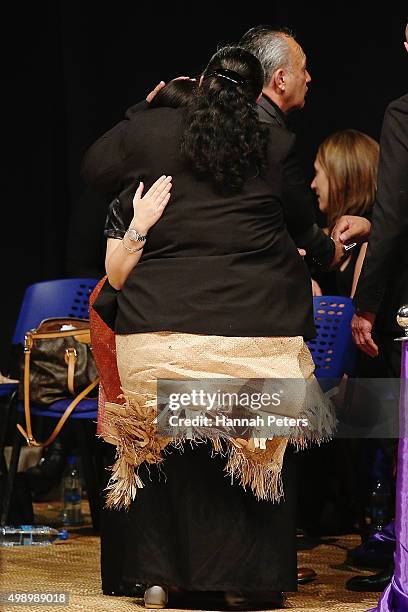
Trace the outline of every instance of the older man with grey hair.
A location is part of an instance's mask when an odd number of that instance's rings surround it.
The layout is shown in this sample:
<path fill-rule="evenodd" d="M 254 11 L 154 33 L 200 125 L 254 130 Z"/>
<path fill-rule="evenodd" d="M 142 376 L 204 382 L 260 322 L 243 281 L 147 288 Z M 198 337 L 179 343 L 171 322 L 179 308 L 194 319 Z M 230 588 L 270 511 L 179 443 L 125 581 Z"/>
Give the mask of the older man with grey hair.
<path fill-rule="evenodd" d="M 287 128 L 287 115 L 293 110 L 303 108 L 311 77 L 307 69 L 306 55 L 289 29 L 276 29 L 271 26 L 256 26 L 243 35 L 239 43 L 258 58 L 264 70 L 264 86 L 258 109 L 260 120 L 276 127 L 271 140 L 270 149 L 276 160 L 282 164 L 283 172 L 283 205 L 288 228 L 297 246 L 306 250 L 310 264 L 325 268 L 338 264 L 344 255 L 343 244 L 339 239 L 341 233 L 347 230 L 347 240 L 361 241 L 367 238 L 370 230 L 370 223 L 367 219 L 349 215 L 341 218 L 336 225 L 333 234 L 334 241 L 323 232 L 316 222 L 311 192 L 305 180 L 295 149 L 295 135 Z"/>
<path fill-rule="evenodd" d="M 267 26 L 259 26 L 248 31 L 241 40 L 240 44 L 252 52 L 261 62 L 265 76 L 264 80 L 263 97 L 259 104 L 261 109 L 260 116 L 263 120 L 267 120 L 267 116 L 273 115 L 275 124 L 282 127 L 286 127 L 286 115 L 295 109 L 304 108 L 305 98 L 311 78 L 306 66 L 306 56 L 302 48 L 295 39 L 293 34 L 289 29 L 274 30 Z"/>

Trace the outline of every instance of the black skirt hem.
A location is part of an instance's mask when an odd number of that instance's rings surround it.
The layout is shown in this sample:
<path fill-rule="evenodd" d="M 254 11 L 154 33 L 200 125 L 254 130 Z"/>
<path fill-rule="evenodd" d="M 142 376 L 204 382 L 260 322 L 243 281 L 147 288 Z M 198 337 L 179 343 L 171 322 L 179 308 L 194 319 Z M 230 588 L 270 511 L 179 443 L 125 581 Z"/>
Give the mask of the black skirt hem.
<path fill-rule="evenodd" d="M 201 584 L 194 583 L 194 584 L 183 583 L 166 578 L 150 575 L 149 577 L 133 574 L 130 576 L 124 576 L 125 581 L 130 583 L 150 585 L 158 585 L 166 587 L 174 587 L 191 592 L 199 592 L 242 591 L 246 593 L 255 592 L 277 591 L 286 592 L 297 592 L 298 588 L 297 579 L 293 582 L 286 582 L 277 586 L 270 582 L 266 584 L 254 586 L 255 585 L 244 586 L 242 583 L 236 584 L 231 583 Z"/>

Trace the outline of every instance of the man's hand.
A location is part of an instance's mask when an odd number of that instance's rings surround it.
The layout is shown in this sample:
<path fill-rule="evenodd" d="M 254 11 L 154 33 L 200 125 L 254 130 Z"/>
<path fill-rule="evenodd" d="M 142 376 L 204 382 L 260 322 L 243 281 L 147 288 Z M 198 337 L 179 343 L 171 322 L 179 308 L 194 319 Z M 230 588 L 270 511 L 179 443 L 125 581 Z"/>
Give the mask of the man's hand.
<path fill-rule="evenodd" d="M 372 329 L 375 319 L 376 314 L 369 312 L 360 312 L 354 315 L 351 323 L 353 339 L 358 348 L 367 354 L 371 357 L 377 357 L 379 353 L 378 347 L 372 339 Z"/>
<path fill-rule="evenodd" d="M 160 90 L 164 88 L 166 84 L 164 81 L 160 81 L 156 86 L 146 97 L 146 102 L 151 103 L 154 98 Z M 191 80 L 195 81 L 197 79 L 190 79 L 190 77 L 186 76 L 182 75 L 184 76 L 180 76 L 173 79 L 171 80 Z"/>
<path fill-rule="evenodd" d="M 367 241 L 371 230 L 371 223 L 363 217 L 348 215 L 342 215 L 337 222 L 331 234 L 333 239 L 340 242 L 345 245 L 351 242 L 356 242 L 361 243 Z"/>
<path fill-rule="evenodd" d="M 323 295 L 322 292 L 320 285 L 313 279 L 311 280 L 312 286 L 312 294 L 314 297 Z"/>

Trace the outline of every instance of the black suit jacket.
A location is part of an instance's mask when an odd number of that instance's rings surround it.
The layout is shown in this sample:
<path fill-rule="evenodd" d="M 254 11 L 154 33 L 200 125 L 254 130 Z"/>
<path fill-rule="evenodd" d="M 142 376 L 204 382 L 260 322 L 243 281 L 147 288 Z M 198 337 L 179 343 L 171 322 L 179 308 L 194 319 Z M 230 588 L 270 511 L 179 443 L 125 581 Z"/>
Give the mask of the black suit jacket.
<path fill-rule="evenodd" d="M 273 128 L 271 135 L 271 151 L 275 160 L 281 164 L 283 175 L 282 196 L 285 215 L 288 229 L 297 246 L 305 249 L 307 253 L 307 261 L 321 269 L 328 268 L 334 257 L 335 247 L 333 240 L 325 234 L 323 230 L 317 225 L 315 217 L 311 191 L 306 182 L 298 158 L 295 145 L 295 136 L 287 127 L 284 114 L 268 97 L 263 94 L 258 104 L 258 113 L 260 120 Z"/>
<path fill-rule="evenodd" d="M 165 330 L 231 336 L 313 336 L 315 332 L 309 273 L 285 227 L 281 203 L 281 168 L 268 153 L 267 174 L 261 176 L 253 167 L 240 194 L 226 195 L 219 194 L 210 181 L 198 178 L 180 154 L 180 140 L 183 128 L 184 109 L 156 108 L 145 112 L 136 112 L 104 135 L 88 150 L 83 163 L 83 176 L 91 186 L 119 194 L 126 226 L 130 222 L 133 212 L 132 201 L 137 182 L 142 179 L 147 189 L 163 173 L 175 177 L 171 199 L 165 213 L 151 229 L 140 262 L 130 273 L 118 296 L 118 313 L 114 330 L 120 334 Z"/>
<path fill-rule="evenodd" d="M 377 192 L 372 219 L 372 229 L 366 256 L 354 299 L 354 303 L 359 310 L 377 314 L 376 328 L 385 331 L 400 331 L 395 319 L 399 307 L 404 304 L 408 304 L 408 93 L 390 104 L 385 113 L 380 142 L 380 155 Z"/>
<path fill-rule="evenodd" d="M 297 246 L 306 250 L 308 262 L 320 269 L 328 269 L 334 256 L 334 243 L 322 230 L 316 223 L 310 190 L 306 184 L 297 156 L 295 148 L 295 135 L 287 129 L 283 112 L 263 95 L 258 106 L 258 113 L 261 121 L 268 124 L 270 136 L 270 145 L 269 149 L 271 158 L 281 165 L 283 173 L 282 202 L 288 230 Z M 107 220 L 105 236 L 118 236 L 123 233 L 123 227 L 118 234 L 118 214 L 120 207 L 116 204 L 114 208 L 110 207 Z M 135 114 L 149 108 L 148 102 L 143 101 L 129 108 L 126 113 L 126 118 L 130 120 Z"/>

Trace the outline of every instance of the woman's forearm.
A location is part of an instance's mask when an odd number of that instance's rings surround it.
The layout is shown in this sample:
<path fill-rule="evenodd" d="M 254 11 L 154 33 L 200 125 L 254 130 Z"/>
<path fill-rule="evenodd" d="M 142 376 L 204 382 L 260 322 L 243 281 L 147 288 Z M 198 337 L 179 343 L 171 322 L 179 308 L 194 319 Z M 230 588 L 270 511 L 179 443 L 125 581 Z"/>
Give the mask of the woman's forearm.
<path fill-rule="evenodd" d="M 108 239 L 107 250 L 105 261 L 105 267 L 109 282 L 116 290 L 121 290 L 130 273 L 139 261 L 143 252 L 144 243 L 140 243 L 141 249 L 131 252 L 126 249 L 135 249 L 135 242 L 130 241 L 126 233 L 123 240 Z"/>
<path fill-rule="evenodd" d="M 155 181 L 146 194 L 142 197 L 144 186 L 143 182 L 140 183 L 133 199 L 134 216 L 128 230 L 122 240 L 108 238 L 105 262 L 105 267 L 109 282 L 116 290 L 121 290 L 130 273 L 140 260 L 148 231 L 161 217 L 170 198 L 170 192 L 172 187 L 171 176 L 163 175 Z M 130 236 L 134 230 L 140 236 L 134 236 L 131 241 Z"/>

